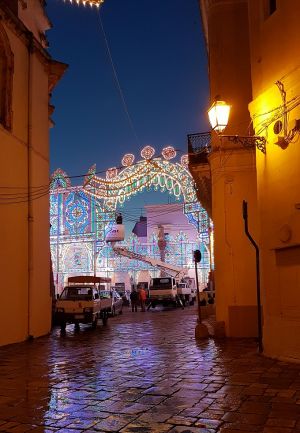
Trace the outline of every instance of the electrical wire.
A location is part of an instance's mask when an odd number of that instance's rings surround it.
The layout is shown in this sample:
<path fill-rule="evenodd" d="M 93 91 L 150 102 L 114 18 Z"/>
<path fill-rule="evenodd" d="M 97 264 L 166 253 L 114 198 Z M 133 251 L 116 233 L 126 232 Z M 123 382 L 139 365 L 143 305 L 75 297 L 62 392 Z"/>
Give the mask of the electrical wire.
<path fill-rule="evenodd" d="M 0 202 L 4 201 L 8 201 L 7 202 L 19 199 L 25 199 L 29 197 L 43 196 L 45 194 L 49 194 L 50 192 L 49 188 L 42 188 L 44 189 L 33 191 L 29 191 L 25 193 L 25 192 L 21 194 L 1 194 L 0 197 Z"/>
<path fill-rule="evenodd" d="M 52 190 L 51 185 L 52 182 L 49 182 L 48 184 L 36 186 L 32 186 L 29 188 L 25 186 L 0 186 L 0 190 L 14 190 L 17 192 L 0 192 L 0 201 L 7 196 L 15 197 L 16 199 L 21 198 L 27 197 L 29 195 L 33 195 L 43 191 L 48 193 Z M 89 173 L 84 174 L 68 176 L 64 177 L 68 179 L 79 178 L 83 178 L 89 175 Z M 95 174 L 101 174 L 106 173 L 107 170 L 103 170 L 95 172 Z M 61 187 L 63 189 L 76 188 L 78 187 Z M 118 169 L 125 168 L 121 166 L 116 168 Z"/>
<path fill-rule="evenodd" d="M 55 189 L 62 190 L 66 191 L 76 189 L 81 189 L 83 186 L 75 186 L 59 187 L 54 189 L 50 187 L 52 183 L 51 180 L 48 184 L 28 187 L 18 186 L 0 186 L 0 191 L 5 191 L 5 192 L 0 192 L 0 204 L 13 204 L 27 202 L 31 201 L 31 200 L 43 197 L 44 195 L 51 194 Z M 94 173 L 87 173 L 78 175 L 64 176 L 68 179 L 79 178 L 84 178 L 90 175 L 92 177 L 96 174 L 101 174 L 106 173 L 107 170 L 101 170 Z M 160 170 L 159 164 L 155 163 L 155 157 L 154 160 L 149 160 L 150 164 L 152 164 L 156 169 Z M 145 188 L 150 183 L 158 173 L 157 172 L 147 180 L 147 185 L 144 185 Z M 141 192 L 141 185 L 132 191 L 135 192 Z M 111 186 L 112 186 L 113 182 L 110 182 L 103 179 L 103 183 L 104 182 Z M 150 167 L 145 174 L 149 176 L 150 174 Z M 116 169 L 123 169 L 124 171 L 124 166 L 120 166 Z M 206 152 L 206 150 L 204 149 L 198 153 Z M 138 161 L 135 165 L 141 164 L 141 161 Z M 93 195 L 98 198 L 96 194 L 93 194 L 89 191 L 91 195 Z M 124 182 L 124 178 L 120 181 Z M 99 179 L 100 183 L 102 179 Z M 119 183 L 116 180 L 115 183 Z M 141 173 L 144 169 L 143 167 Z M 133 176 L 135 177 L 137 173 Z M 10 192 L 6 192 L 8 190 Z"/>
<path fill-rule="evenodd" d="M 53 182 L 53 180 L 48 183 L 43 185 L 32 186 L 29 188 L 26 186 L 14 186 L 8 185 L 4 186 L 0 186 L 0 190 L 15 190 L 15 193 L 10 193 L 11 196 L 15 196 L 16 198 L 25 197 L 28 195 L 28 191 L 38 191 L 44 188 L 50 191 L 54 191 L 51 185 Z M 107 172 L 107 168 L 106 170 L 97 171 L 94 173 L 87 173 L 75 175 L 66 175 L 65 178 L 67 179 L 84 178 L 88 176 L 91 176 L 103 174 Z M 67 187 L 59 187 L 60 189 L 67 190 L 73 188 L 81 188 L 81 186 L 69 186 Z M 149 160 L 151 164 L 153 164 L 156 168 L 160 168 L 153 160 Z M 123 170 L 127 167 L 121 166 L 117 166 L 116 169 L 119 170 Z M 140 164 L 144 161 L 139 161 L 131 165 L 131 167 Z M 109 184 L 113 183 L 108 181 L 104 179 L 99 179 L 99 180 Z M 202 149 L 201 151 L 196 154 L 206 153 L 206 149 Z M 0 192 L 0 198 L 6 195 L 7 193 Z M 176 149 L 176 151 L 181 151 L 180 149 Z M 124 178 L 120 181 L 124 182 Z M 113 182 L 117 184 L 117 181 Z M 141 173 L 143 170 L 141 168 Z M 21 191 L 24 190 L 24 192 Z"/>
<path fill-rule="evenodd" d="M 138 145 L 140 145 L 140 141 L 133 124 L 125 98 L 124 93 L 121 87 L 117 72 L 114 63 L 112 56 L 111 51 L 106 34 L 103 24 L 101 16 L 101 9 L 99 9 L 98 15 L 101 28 L 105 43 L 106 49 L 111 66 L 113 74 L 113 77 L 116 84 L 117 88 L 122 104 L 123 108 L 133 134 Z"/>
<path fill-rule="evenodd" d="M 18 199 L 8 200 L 2 199 L 4 200 L 0 200 L 0 205 L 5 205 L 9 204 L 10 205 L 24 203 L 32 202 L 33 201 L 39 199 L 43 197 L 49 196 L 49 190 L 48 192 L 42 193 L 38 195 L 36 195 L 32 197 L 28 196 L 27 199 L 21 199 L 23 198 Z"/>

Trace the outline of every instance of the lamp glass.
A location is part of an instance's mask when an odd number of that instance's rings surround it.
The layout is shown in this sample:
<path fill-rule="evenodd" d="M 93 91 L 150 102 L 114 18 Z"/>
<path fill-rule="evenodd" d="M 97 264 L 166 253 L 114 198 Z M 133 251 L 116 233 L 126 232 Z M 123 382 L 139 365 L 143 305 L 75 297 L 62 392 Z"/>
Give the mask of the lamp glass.
<path fill-rule="evenodd" d="M 223 101 L 215 101 L 212 105 L 208 111 L 209 120 L 211 124 L 213 130 L 214 130 L 220 133 L 221 132 L 225 129 L 228 123 L 229 116 L 231 107 Z"/>

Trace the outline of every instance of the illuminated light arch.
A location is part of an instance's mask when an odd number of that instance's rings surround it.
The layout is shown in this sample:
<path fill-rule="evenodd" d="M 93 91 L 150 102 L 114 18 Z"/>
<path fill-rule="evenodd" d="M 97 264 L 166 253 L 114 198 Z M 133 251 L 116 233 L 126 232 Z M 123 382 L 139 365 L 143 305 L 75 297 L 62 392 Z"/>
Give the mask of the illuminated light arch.
<path fill-rule="evenodd" d="M 74 274 L 77 266 L 77 272 L 90 274 L 94 272 L 95 262 L 98 275 L 101 269 L 106 269 L 107 275 L 112 275 L 113 269 L 117 272 L 125 268 L 132 274 L 142 270 L 148 269 L 146 264 L 123 258 L 115 257 L 110 245 L 105 243 L 105 235 L 115 220 L 115 213 L 128 200 L 137 193 L 150 189 L 168 192 L 183 203 L 183 211 L 189 221 L 198 231 L 197 245 L 183 233 L 179 233 L 177 237 L 170 237 L 166 251 L 166 260 L 175 265 L 182 265 L 185 256 L 192 257 L 192 251 L 199 248 L 204 251 L 200 244 L 210 244 L 210 222 L 206 212 L 197 199 L 194 181 L 186 166 L 186 157 L 180 163 L 165 159 L 164 155 L 154 157 L 156 151 L 148 145 L 141 153 L 142 159 L 133 164 L 134 155 L 127 154 L 125 160 L 132 165 L 126 165 L 113 170 L 115 175 L 113 178 L 107 178 L 105 171 L 100 178 L 96 173 L 96 165 L 89 169 L 82 186 L 71 186 L 70 179 L 64 171 L 59 169 L 52 174 L 50 197 L 51 247 L 52 261 L 57 270 L 66 275 L 67 269 Z M 142 245 L 134 234 L 123 242 L 125 247 L 140 254 L 149 255 L 159 259 L 160 253 L 157 243 L 157 235 L 153 232 L 149 237 L 148 246 Z M 203 262 L 204 270 L 208 272 L 209 264 Z M 151 267 L 150 272 L 156 272 Z M 190 261 L 188 267 L 193 266 Z"/>
<path fill-rule="evenodd" d="M 194 225 L 200 234 L 208 232 L 209 228 L 209 219 L 206 212 L 197 199 L 194 181 L 186 166 L 186 159 L 181 163 L 168 161 L 162 156 L 149 159 L 155 155 L 155 151 L 151 146 L 147 146 L 142 149 L 141 154 L 143 159 L 132 165 L 123 167 L 115 175 L 114 179 L 104 179 L 94 174 L 84 186 L 84 192 L 102 203 L 100 214 L 104 211 L 111 212 L 115 212 L 118 206 L 123 206 L 124 202 L 137 193 L 147 189 L 153 188 L 154 190 L 167 191 L 174 196 L 178 200 L 183 199 L 184 205 L 184 212 L 190 223 Z M 103 233 L 103 227 L 101 229 Z"/>
<path fill-rule="evenodd" d="M 162 191 L 168 191 L 178 199 L 182 196 L 185 203 L 198 203 L 193 179 L 186 167 L 181 164 L 171 162 L 160 157 L 152 159 L 146 159 L 139 161 L 133 165 L 125 167 L 115 174 L 114 179 L 104 179 L 95 175 L 91 176 L 89 181 L 84 187 L 85 192 L 99 199 L 104 200 L 105 204 L 108 209 L 115 210 L 118 203 L 123 204 L 125 200 L 135 193 L 143 190 L 148 187 L 153 187 Z"/>

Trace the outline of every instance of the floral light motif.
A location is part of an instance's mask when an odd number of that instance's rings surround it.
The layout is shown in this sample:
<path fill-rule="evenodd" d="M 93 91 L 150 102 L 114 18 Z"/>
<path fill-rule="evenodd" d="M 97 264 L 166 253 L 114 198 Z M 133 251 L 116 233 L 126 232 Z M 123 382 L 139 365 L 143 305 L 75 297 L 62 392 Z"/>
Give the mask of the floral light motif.
<path fill-rule="evenodd" d="M 185 156 L 184 154 L 181 158 L 181 165 L 185 167 L 186 168 L 188 168 L 189 160 L 189 158 L 187 154 Z"/>
<path fill-rule="evenodd" d="M 122 159 L 122 165 L 125 167 L 131 166 L 133 163 L 135 159 L 135 156 L 132 154 L 125 154 Z"/>
<path fill-rule="evenodd" d="M 71 186 L 71 182 L 69 177 L 66 172 L 59 168 L 55 170 L 51 177 L 50 183 L 50 187 L 52 188 L 65 187 L 69 187 Z"/>
<path fill-rule="evenodd" d="M 76 3 L 79 5 L 81 4 L 85 6 L 87 4 L 91 6 L 96 6 L 98 9 L 104 2 L 104 0 L 69 0 L 71 4 Z"/>
<path fill-rule="evenodd" d="M 170 160 L 176 157 L 176 151 L 173 146 L 166 146 L 162 151 L 162 155 L 166 160 Z"/>
<path fill-rule="evenodd" d="M 109 168 L 106 172 L 106 178 L 107 180 L 111 180 L 115 178 L 116 178 L 117 174 L 117 168 L 115 167 L 111 167 L 113 168 Z"/>
<path fill-rule="evenodd" d="M 141 152 L 141 157 L 145 159 L 145 160 L 149 160 L 153 157 L 155 153 L 155 149 L 149 145 L 148 145 L 144 147 Z"/>
<path fill-rule="evenodd" d="M 70 192 L 65 200 L 65 207 L 64 211 L 65 217 L 65 227 L 70 235 L 80 234 L 84 233 L 89 224 L 89 201 L 83 192 L 79 189 L 78 191 L 74 191 Z"/>

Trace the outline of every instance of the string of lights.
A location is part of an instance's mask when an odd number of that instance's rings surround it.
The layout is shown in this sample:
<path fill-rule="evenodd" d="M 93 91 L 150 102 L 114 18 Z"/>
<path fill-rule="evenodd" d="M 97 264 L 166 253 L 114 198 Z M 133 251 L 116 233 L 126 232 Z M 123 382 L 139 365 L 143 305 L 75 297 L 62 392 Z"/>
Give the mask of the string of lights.
<path fill-rule="evenodd" d="M 129 124 L 129 126 L 138 145 L 140 144 L 140 141 L 134 126 L 125 97 L 118 76 L 115 65 L 113 59 L 111 51 L 103 24 L 101 16 L 101 11 L 100 9 L 98 14 L 100 26 L 102 32 L 105 44 L 106 50 L 111 67 L 114 80 L 122 105 L 125 114 Z"/>
<path fill-rule="evenodd" d="M 104 0 L 68 0 L 71 4 L 83 5 L 84 6 L 88 5 L 92 7 L 95 6 L 96 8 L 100 8 L 100 7 L 104 2 Z"/>

